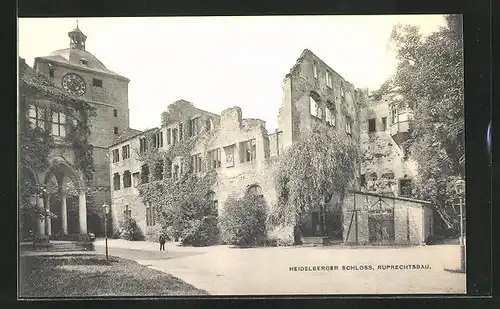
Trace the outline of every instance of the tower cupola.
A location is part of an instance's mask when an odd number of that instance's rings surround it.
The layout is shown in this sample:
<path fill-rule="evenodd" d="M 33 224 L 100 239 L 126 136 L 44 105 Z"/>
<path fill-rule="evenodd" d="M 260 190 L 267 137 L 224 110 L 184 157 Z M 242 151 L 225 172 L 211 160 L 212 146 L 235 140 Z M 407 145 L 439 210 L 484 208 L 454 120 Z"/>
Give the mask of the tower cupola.
<path fill-rule="evenodd" d="M 87 36 L 79 29 L 78 24 L 78 20 L 77 23 L 76 28 L 69 32 L 68 35 L 70 38 L 70 48 L 85 50 L 85 43 Z"/>

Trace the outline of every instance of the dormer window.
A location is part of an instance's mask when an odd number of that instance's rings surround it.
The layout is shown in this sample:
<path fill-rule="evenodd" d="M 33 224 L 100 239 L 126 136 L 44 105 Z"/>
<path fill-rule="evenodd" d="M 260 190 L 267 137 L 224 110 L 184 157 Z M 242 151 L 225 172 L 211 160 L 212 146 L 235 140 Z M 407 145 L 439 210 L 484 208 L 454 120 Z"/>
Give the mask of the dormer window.
<path fill-rule="evenodd" d="M 87 66 L 88 64 L 88 60 L 84 58 L 81 58 L 80 61 L 81 64 Z"/>

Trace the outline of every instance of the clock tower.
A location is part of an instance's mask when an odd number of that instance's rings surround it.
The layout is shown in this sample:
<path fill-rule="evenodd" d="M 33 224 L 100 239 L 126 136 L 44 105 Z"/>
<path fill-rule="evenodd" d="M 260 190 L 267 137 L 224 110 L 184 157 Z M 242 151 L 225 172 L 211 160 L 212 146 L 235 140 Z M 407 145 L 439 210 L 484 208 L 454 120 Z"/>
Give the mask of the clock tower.
<path fill-rule="evenodd" d="M 110 184 L 108 148 L 123 131 L 129 128 L 128 87 L 129 79 L 108 69 L 101 61 L 86 49 L 87 36 L 81 31 L 77 23 L 76 27 L 68 33 L 70 40 L 69 48 L 57 50 L 46 56 L 35 58 L 34 69 L 36 73 L 44 75 L 58 86 L 75 96 L 87 101 L 96 108 L 96 116 L 91 119 L 91 134 L 88 140 L 93 147 L 93 152 L 95 172 L 93 183 L 94 187 L 101 188 L 108 193 L 100 197 L 96 196 L 96 203 L 109 202 L 109 188 Z"/>

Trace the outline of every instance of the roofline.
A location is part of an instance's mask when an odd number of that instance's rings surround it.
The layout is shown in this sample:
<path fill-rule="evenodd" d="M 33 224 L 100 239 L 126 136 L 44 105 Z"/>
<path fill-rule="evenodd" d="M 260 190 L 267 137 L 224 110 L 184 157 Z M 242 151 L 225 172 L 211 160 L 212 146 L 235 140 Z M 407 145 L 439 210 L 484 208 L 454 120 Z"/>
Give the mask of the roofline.
<path fill-rule="evenodd" d="M 132 135 L 125 139 L 121 141 L 117 142 L 115 142 L 108 147 L 109 148 L 113 147 L 124 142 L 136 137 L 141 134 L 146 132 L 148 131 L 141 131 L 137 133 L 133 135 Z M 134 130 L 136 130 L 135 128 Z"/>
<path fill-rule="evenodd" d="M 35 57 L 35 65 L 37 61 L 48 62 L 54 62 L 63 66 L 71 68 L 76 68 L 80 70 L 89 72 L 94 73 L 98 73 L 109 76 L 126 81 L 126 82 L 130 82 L 130 79 L 116 73 L 110 73 L 105 71 L 79 66 L 65 62 L 58 61 L 53 59 L 48 59 L 44 56 L 40 56 L 42 57 Z"/>
<path fill-rule="evenodd" d="M 432 205 L 432 203 L 428 201 L 421 200 L 403 197 L 393 196 L 386 196 L 374 193 L 368 192 L 364 192 L 356 190 L 347 190 L 352 193 L 357 193 L 361 194 L 366 195 L 383 198 L 390 198 L 405 201 L 420 203 L 428 205 Z"/>

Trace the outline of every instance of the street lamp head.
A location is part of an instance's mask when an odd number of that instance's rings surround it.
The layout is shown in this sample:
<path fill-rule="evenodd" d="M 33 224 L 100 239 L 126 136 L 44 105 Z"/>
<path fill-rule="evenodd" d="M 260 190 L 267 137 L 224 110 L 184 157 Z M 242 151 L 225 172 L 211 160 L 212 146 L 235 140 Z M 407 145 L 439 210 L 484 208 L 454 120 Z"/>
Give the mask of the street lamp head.
<path fill-rule="evenodd" d="M 109 212 L 109 204 L 108 206 L 105 202 L 102 206 L 105 214 L 107 215 Z"/>
<path fill-rule="evenodd" d="M 454 185 L 454 188 L 457 195 L 462 195 L 465 191 L 465 181 L 461 178 L 457 180 Z"/>

